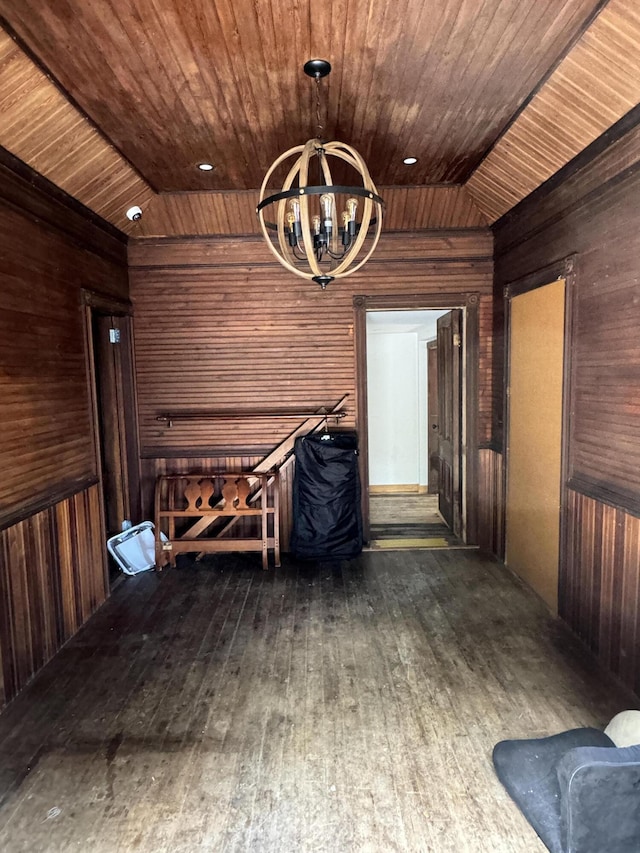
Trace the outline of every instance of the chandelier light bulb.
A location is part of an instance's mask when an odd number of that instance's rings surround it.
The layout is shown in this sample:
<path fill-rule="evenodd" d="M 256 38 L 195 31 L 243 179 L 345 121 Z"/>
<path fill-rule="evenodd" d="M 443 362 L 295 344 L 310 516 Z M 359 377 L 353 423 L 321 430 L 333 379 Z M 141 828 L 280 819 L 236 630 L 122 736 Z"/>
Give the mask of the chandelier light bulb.
<path fill-rule="evenodd" d="M 289 203 L 290 208 L 296 222 L 300 222 L 300 202 L 298 198 L 292 198 Z"/>
<path fill-rule="evenodd" d="M 322 210 L 323 217 L 326 225 L 326 221 L 331 221 L 332 217 L 332 197 L 328 194 L 323 194 L 320 198 L 320 202 Z"/>

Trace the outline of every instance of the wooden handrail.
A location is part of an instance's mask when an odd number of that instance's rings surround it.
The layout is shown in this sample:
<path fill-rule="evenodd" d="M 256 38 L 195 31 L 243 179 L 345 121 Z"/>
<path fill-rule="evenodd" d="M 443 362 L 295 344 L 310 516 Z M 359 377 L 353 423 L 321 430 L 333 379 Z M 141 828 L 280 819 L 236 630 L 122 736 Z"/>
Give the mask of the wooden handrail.
<path fill-rule="evenodd" d="M 318 417 L 323 419 L 340 420 L 348 415 L 346 410 L 334 411 L 328 410 L 312 410 L 290 410 L 283 411 L 273 410 L 242 410 L 238 411 L 226 410 L 192 411 L 186 411 L 170 413 L 164 413 L 156 417 L 156 421 L 166 422 L 170 428 L 175 422 L 182 421 L 209 420 L 236 420 L 246 418 L 264 420 L 292 419 Z"/>

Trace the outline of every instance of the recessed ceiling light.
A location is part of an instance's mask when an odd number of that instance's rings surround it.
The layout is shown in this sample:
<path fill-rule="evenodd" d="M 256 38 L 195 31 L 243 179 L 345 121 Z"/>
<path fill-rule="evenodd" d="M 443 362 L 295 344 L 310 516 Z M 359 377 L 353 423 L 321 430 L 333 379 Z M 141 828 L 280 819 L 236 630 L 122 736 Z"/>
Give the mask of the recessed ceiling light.
<path fill-rule="evenodd" d="M 412 165 L 418 162 L 416 157 L 405 157 L 402 162 L 406 165 Z"/>
<path fill-rule="evenodd" d="M 209 163 L 202 163 L 198 164 L 198 169 L 199 169 L 206 172 L 211 171 L 215 168 L 214 167 L 213 165 Z"/>

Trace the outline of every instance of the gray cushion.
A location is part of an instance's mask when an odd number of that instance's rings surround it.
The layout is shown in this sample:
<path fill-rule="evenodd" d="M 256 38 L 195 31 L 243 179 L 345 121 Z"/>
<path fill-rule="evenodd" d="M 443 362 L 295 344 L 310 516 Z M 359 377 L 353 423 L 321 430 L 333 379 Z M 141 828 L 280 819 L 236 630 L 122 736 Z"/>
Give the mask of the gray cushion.
<path fill-rule="evenodd" d="M 600 730 L 593 728 L 579 728 L 546 738 L 502 741 L 496 745 L 493 752 L 493 761 L 498 777 L 551 853 L 566 853 L 563 846 L 561 826 L 561 793 L 557 770 L 558 761 L 570 750 L 579 747 L 614 747 L 613 742 Z M 609 848 L 604 848 L 598 853 L 609 853 Z"/>
<path fill-rule="evenodd" d="M 640 745 L 624 748 L 603 748 L 583 747 L 569 750 L 559 762 L 557 770 L 560 792 L 562 819 L 561 823 L 562 849 L 565 853 L 638 853 L 640 849 Z"/>

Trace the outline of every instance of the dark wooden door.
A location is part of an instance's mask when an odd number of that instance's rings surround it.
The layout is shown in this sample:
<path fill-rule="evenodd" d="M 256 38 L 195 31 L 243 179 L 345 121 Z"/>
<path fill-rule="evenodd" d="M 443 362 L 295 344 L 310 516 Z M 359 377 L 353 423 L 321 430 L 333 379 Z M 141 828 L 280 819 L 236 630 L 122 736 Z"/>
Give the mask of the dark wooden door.
<path fill-rule="evenodd" d="M 439 417 L 438 396 L 437 340 L 427 342 L 427 402 L 428 411 L 427 415 L 428 471 L 428 492 L 434 494 L 438 492 L 439 474 L 439 462 L 438 447 L 439 443 L 438 430 Z"/>
<path fill-rule="evenodd" d="M 106 526 L 108 535 L 121 531 L 123 520 L 140 521 L 134 415 L 132 346 L 130 317 L 113 315 L 93 309 L 91 317 L 95 390 Z"/>
<path fill-rule="evenodd" d="M 439 473 L 438 480 L 439 510 L 445 521 L 456 535 L 462 536 L 461 443 L 461 384 L 462 318 L 462 310 L 455 309 L 437 320 L 438 418 L 438 461 Z"/>

